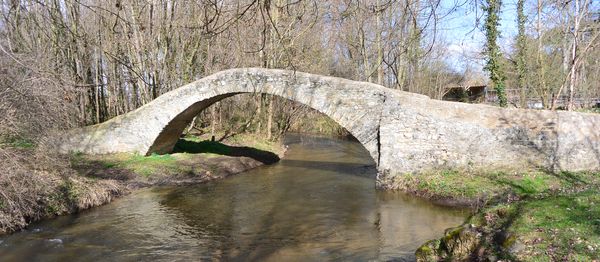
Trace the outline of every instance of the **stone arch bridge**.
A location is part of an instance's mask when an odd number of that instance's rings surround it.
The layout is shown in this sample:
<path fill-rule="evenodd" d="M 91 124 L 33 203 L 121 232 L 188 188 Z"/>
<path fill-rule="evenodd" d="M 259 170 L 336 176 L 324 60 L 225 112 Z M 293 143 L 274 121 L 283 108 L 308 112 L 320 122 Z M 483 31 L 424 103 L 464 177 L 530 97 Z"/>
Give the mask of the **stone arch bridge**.
<path fill-rule="evenodd" d="M 470 168 L 542 168 L 550 170 L 600 170 L 600 115 L 580 113 L 506 109 L 490 106 L 433 100 L 425 96 L 386 88 L 375 84 L 344 79 L 283 70 L 249 68 L 226 70 L 204 78 L 164 94 L 153 101 L 133 111 L 100 124 L 73 130 L 60 135 L 57 145 L 60 152 L 80 152 L 92 154 L 100 154 L 122 152 L 134 152 L 145 154 L 170 152 L 184 129 L 198 113 L 214 103 L 228 97 L 243 93 L 264 93 L 278 96 L 304 104 L 325 114 L 345 128 L 366 148 L 377 164 L 381 179 L 398 175 L 437 169 Z"/>

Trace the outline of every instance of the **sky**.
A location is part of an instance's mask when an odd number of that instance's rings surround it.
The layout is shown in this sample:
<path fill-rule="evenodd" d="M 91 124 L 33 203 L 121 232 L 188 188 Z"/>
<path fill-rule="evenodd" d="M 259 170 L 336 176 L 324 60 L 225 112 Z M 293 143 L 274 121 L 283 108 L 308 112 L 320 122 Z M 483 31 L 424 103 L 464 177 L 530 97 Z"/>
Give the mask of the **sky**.
<path fill-rule="evenodd" d="M 477 17 L 483 18 L 483 12 L 480 5 L 476 7 L 472 4 L 465 4 L 458 7 L 452 12 L 441 20 L 439 28 L 441 37 L 448 45 L 449 54 L 447 61 L 454 69 L 463 73 L 468 66 L 473 70 L 482 71 L 484 61 L 481 55 L 485 40 L 485 36 L 481 26 L 477 27 Z M 517 34 L 516 11 L 516 0 L 504 0 L 501 11 L 500 32 L 499 45 L 504 52 L 510 51 L 514 38 Z M 449 11 L 452 6 L 456 6 L 458 0 L 442 0 L 442 10 Z"/>

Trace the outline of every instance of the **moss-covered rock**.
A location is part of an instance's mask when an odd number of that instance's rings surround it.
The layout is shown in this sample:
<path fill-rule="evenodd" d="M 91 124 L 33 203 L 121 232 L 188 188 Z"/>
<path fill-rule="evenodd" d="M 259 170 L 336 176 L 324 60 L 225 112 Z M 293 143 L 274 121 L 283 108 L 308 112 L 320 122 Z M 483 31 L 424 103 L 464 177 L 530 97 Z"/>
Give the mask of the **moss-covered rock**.
<path fill-rule="evenodd" d="M 441 241 L 440 239 L 435 239 L 427 242 L 418 248 L 415 253 L 418 262 L 419 261 L 437 261 L 441 260 L 445 253 L 440 247 Z"/>
<path fill-rule="evenodd" d="M 432 240 L 426 243 L 418 249 L 415 254 L 418 261 L 465 261 L 477 256 L 477 253 L 483 242 L 481 232 L 475 227 L 469 224 L 466 224 L 461 226 L 447 229 L 445 232 L 444 237 L 436 240 Z"/>

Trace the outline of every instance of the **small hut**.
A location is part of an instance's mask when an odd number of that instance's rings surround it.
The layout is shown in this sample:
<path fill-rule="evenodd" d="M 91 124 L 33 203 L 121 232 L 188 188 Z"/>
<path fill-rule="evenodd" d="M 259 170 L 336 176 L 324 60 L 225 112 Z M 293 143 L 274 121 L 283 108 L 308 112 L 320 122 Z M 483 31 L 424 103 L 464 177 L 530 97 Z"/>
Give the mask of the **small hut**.
<path fill-rule="evenodd" d="M 485 102 L 486 96 L 486 91 L 487 85 L 469 85 L 467 86 L 450 86 L 445 88 L 444 93 L 441 100 L 464 102 L 471 103 L 481 103 Z"/>

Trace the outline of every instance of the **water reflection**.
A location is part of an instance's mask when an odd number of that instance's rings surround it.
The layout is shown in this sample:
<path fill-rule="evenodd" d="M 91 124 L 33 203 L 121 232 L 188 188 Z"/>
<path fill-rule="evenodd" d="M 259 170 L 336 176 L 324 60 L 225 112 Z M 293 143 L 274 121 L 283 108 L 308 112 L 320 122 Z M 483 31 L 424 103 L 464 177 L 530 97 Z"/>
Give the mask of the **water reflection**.
<path fill-rule="evenodd" d="M 249 260 L 274 261 L 349 260 L 363 261 L 370 260 L 411 259 L 415 248 L 426 240 L 440 236 L 444 229 L 461 223 L 467 212 L 443 208 L 399 193 L 379 192 L 374 189 L 375 165 L 364 148 L 356 142 L 317 137 L 289 136 L 287 141 L 289 148 L 285 159 L 276 165 L 260 167 L 245 174 L 207 184 L 185 187 L 146 190 L 118 200 L 111 204 L 76 215 L 58 218 L 33 225 L 30 230 L 0 239 L 0 257 L 4 260 L 118 260 L 122 261 L 155 260 Z"/>

